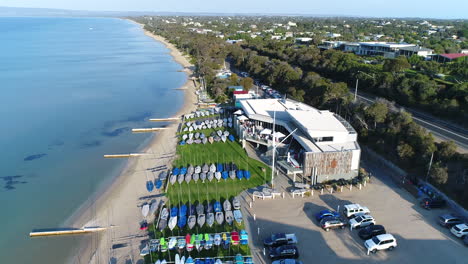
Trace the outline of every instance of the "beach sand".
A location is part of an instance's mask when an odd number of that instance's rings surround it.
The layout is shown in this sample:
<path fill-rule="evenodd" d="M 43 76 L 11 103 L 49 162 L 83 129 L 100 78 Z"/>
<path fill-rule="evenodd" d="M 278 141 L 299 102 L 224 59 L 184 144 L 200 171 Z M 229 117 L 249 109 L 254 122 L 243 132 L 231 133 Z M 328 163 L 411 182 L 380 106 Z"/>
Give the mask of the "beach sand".
<path fill-rule="evenodd" d="M 143 263 L 143 258 L 139 256 L 140 251 L 145 245 L 143 241 L 148 241 L 147 231 L 140 231 L 140 222 L 144 219 L 141 213 L 141 206 L 152 201 L 160 201 L 164 198 L 156 188 L 151 194 L 146 190 L 145 183 L 147 178 L 153 179 L 159 175 L 160 171 L 153 172 L 147 169 L 166 165 L 168 169 L 175 156 L 175 151 L 178 141 L 175 135 L 179 122 L 169 125 L 169 129 L 157 133 L 150 143 L 143 151 L 151 155 L 130 159 L 122 173 L 96 201 L 82 208 L 73 222 L 76 227 L 85 226 L 94 226 L 113 227 L 99 234 L 91 234 L 83 238 L 80 248 L 70 262 L 75 263 Z M 179 111 L 177 116 L 196 110 L 197 97 L 195 93 L 196 85 L 192 80 L 193 66 L 183 54 L 173 45 L 169 43 L 162 37 L 154 35 L 150 32 L 145 31 L 146 35 L 164 44 L 169 50 L 175 61 L 183 66 L 187 76 L 187 81 L 181 88 L 185 91 L 173 91 L 185 93 L 184 105 Z M 111 249 L 115 244 L 121 244 L 120 248 Z M 150 224 L 154 220 L 148 218 Z M 103 158 L 102 162 L 108 162 Z M 154 118 L 165 118 L 158 116 Z"/>

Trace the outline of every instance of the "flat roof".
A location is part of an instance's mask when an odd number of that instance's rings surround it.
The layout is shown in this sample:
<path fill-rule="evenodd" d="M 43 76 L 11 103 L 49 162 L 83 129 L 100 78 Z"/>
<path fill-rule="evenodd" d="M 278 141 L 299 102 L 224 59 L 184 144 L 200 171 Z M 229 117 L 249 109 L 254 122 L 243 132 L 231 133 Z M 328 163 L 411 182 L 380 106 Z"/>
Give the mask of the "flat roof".
<path fill-rule="evenodd" d="M 277 124 L 285 127 L 291 133 L 295 128 L 299 128 L 293 136 L 308 152 L 329 152 L 359 149 L 359 147 L 355 141 L 344 142 L 342 143 L 335 142 L 315 144 L 311 138 L 326 136 L 335 136 L 339 134 L 346 136 L 356 133 L 354 129 L 343 119 L 328 110 L 319 110 L 308 105 L 288 99 L 258 99 L 256 100 L 242 100 L 240 103 L 245 113 L 249 118 L 265 122 L 272 123 L 275 115 Z"/>
<path fill-rule="evenodd" d="M 417 46 L 414 44 L 403 43 L 399 43 L 381 42 L 359 42 L 360 45 L 378 46 L 389 47 L 406 47 Z"/>
<path fill-rule="evenodd" d="M 335 117 L 333 113 L 327 110 L 319 110 L 316 109 L 312 110 L 305 110 L 307 111 L 299 110 L 287 110 L 292 119 L 303 126 L 307 129 L 309 133 L 313 133 L 314 131 L 331 132 L 341 132 L 348 133 L 348 131 L 344 125 Z"/>
<path fill-rule="evenodd" d="M 412 52 L 423 51 L 434 51 L 431 49 L 426 48 L 419 46 L 412 46 L 408 47 L 402 47 L 401 50 L 414 51 Z"/>

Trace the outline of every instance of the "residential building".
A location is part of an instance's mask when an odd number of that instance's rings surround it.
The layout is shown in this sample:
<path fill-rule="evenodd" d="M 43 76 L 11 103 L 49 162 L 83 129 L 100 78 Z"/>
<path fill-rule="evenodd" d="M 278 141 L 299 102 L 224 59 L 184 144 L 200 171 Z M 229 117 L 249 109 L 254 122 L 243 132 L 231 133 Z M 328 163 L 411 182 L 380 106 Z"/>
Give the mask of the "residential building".
<path fill-rule="evenodd" d="M 448 54 L 439 54 L 432 56 L 432 60 L 434 60 L 441 63 L 450 62 L 455 59 L 468 56 L 468 54 L 464 53 L 450 53 Z"/>
<path fill-rule="evenodd" d="M 235 102 L 235 107 L 241 108 L 241 101 L 244 100 L 255 99 L 256 97 L 255 93 L 248 91 L 234 91 L 233 94 L 233 98 Z"/>
<path fill-rule="evenodd" d="M 336 38 L 341 36 L 341 34 L 337 33 L 333 33 L 327 32 L 326 37 L 332 38 Z"/>
<path fill-rule="evenodd" d="M 410 57 L 413 55 L 417 55 L 426 58 L 432 55 L 433 51 L 432 49 L 424 48 L 420 46 L 415 46 L 411 47 L 403 47 L 399 49 L 398 54 L 403 56 Z"/>
<path fill-rule="evenodd" d="M 358 175 L 361 151 L 360 147 L 357 141 L 357 133 L 343 118 L 327 110 L 319 110 L 305 104 L 290 99 L 260 99 L 256 100 L 240 100 L 240 106 L 245 116 L 238 117 L 235 123 L 235 127 L 244 145 L 248 142 L 262 146 L 266 149 L 265 156 L 272 152 L 273 138 L 275 142 L 277 155 L 277 167 L 283 170 L 301 173 L 306 177 L 310 177 L 312 184 L 340 178 L 349 179 Z M 275 131 L 275 137 L 272 136 L 271 131 Z M 291 132 L 291 136 L 287 137 Z"/>
<path fill-rule="evenodd" d="M 312 38 L 308 37 L 299 37 L 301 38 L 297 38 L 295 39 L 297 43 L 308 43 L 312 41 Z"/>
<path fill-rule="evenodd" d="M 282 36 L 280 35 L 275 35 L 271 36 L 271 39 L 274 40 L 278 40 L 282 39 Z"/>
<path fill-rule="evenodd" d="M 323 50 L 334 49 L 339 49 L 348 42 L 346 41 L 322 41 L 322 44 L 317 46 L 321 49 Z"/>
<path fill-rule="evenodd" d="M 294 36 L 293 32 L 286 32 L 285 34 L 285 38 L 292 37 L 290 38 L 294 37 Z"/>
<path fill-rule="evenodd" d="M 357 53 L 359 51 L 359 47 L 360 47 L 359 43 L 353 42 L 348 42 L 350 43 L 345 43 L 344 46 L 343 50 L 346 52 L 350 52 Z"/>
<path fill-rule="evenodd" d="M 378 55 L 383 56 L 387 58 L 393 58 L 397 57 L 399 53 L 399 49 L 407 47 L 413 47 L 417 45 L 405 43 L 399 43 L 377 42 L 360 42 L 359 44 L 359 48 L 356 54 L 361 55 Z"/>

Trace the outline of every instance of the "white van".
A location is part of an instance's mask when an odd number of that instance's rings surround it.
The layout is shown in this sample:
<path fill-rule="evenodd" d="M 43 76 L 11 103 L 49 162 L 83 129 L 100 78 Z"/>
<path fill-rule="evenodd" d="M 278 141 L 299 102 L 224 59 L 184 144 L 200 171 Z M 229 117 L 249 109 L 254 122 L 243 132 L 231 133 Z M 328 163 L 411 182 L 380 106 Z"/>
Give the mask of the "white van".
<path fill-rule="evenodd" d="M 370 212 L 370 210 L 366 207 L 362 206 L 358 204 L 347 204 L 349 205 L 345 205 L 343 210 L 343 214 L 348 218 L 354 217 L 357 214 L 369 214 Z"/>

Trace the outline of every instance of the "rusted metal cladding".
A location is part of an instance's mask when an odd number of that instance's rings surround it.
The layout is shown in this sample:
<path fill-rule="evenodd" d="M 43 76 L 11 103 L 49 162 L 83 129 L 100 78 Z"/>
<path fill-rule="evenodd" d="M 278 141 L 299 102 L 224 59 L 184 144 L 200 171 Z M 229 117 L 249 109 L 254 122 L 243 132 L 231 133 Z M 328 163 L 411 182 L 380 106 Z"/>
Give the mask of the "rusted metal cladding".
<path fill-rule="evenodd" d="M 313 152 L 306 153 L 304 160 L 304 176 L 312 176 L 312 168 L 317 167 L 317 175 L 324 175 L 345 174 L 351 172 L 352 151 L 342 151 L 340 152 L 333 152 L 311 153 Z"/>

